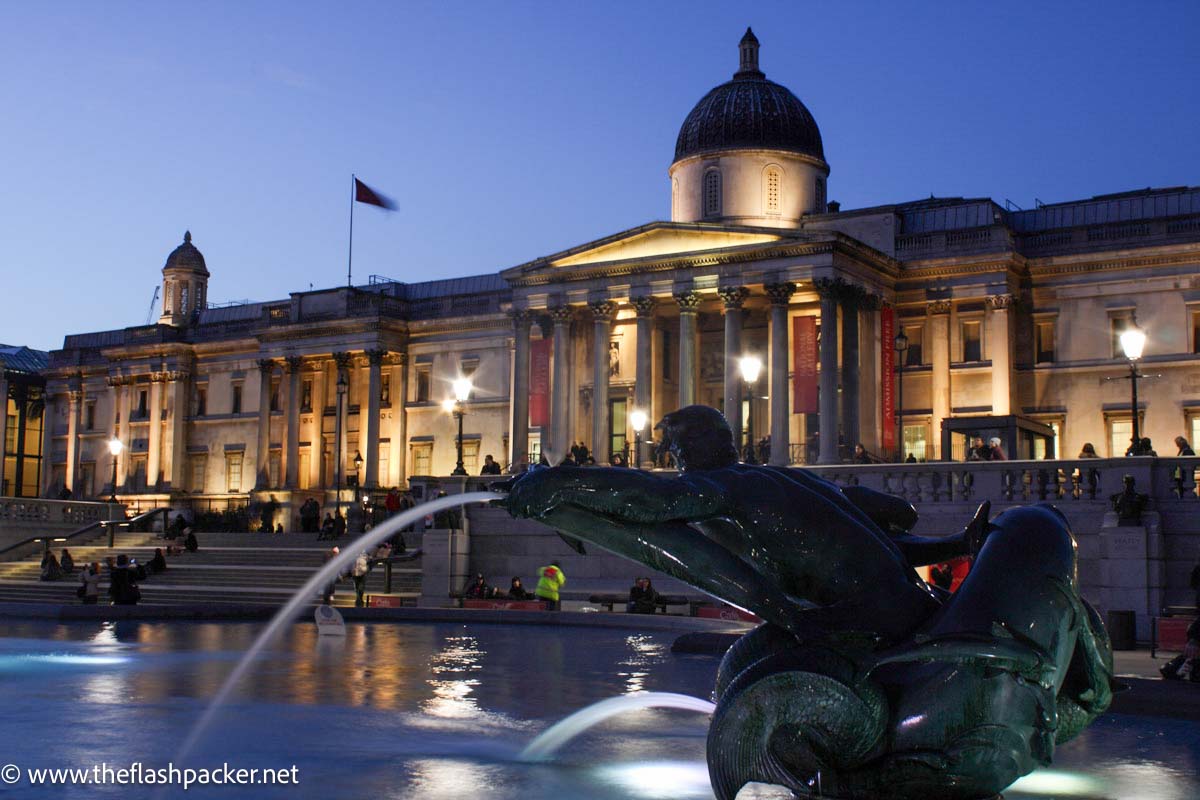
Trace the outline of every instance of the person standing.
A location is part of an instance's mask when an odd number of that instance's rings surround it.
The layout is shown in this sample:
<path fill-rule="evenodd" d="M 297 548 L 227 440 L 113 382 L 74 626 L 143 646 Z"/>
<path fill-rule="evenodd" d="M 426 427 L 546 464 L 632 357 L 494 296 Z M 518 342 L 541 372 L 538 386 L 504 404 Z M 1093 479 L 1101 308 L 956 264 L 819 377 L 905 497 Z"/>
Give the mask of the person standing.
<path fill-rule="evenodd" d="M 82 573 L 81 580 L 81 598 L 83 604 L 91 605 L 95 605 L 98 601 L 100 577 L 100 566 L 98 562 L 94 562 L 85 567 Z"/>
<path fill-rule="evenodd" d="M 999 461 L 1004 461 L 1008 459 L 1001 446 L 1001 441 L 999 437 L 992 437 L 989 441 L 990 456 L 988 460 Z"/>
<path fill-rule="evenodd" d="M 367 553 L 364 551 L 359 554 L 354 563 L 352 570 L 352 575 L 354 583 L 356 596 L 355 607 L 364 607 L 365 603 L 365 593 L 367 577 L 370 570 L 370 559 Z"/>
<path fill-rule="evenodd" d="M 385 508 L 388 519 L 401 510 L 401 504 L 399 492 L 394 486 L 387 493 L 385 500 Z"/>
<path fill-rule="evenodd" d="M 1177 456 L 1179 457 L 1192 456 L 1196 455 L 1193 448 L 1189 444 L 1187 440 L 1182 436 L 1177 436 L 1174 441 L 1178 449 Z"/>
<path fill-rule="evenodd" d="M 480 475 L 501 475 L 501 467 L 499 463 L 495 461 L 493 455 L 487 454 L 485 457 L 485 462 L 481 469 Z"/>
<path fill-rule="evenodd" d="M 560 607 L 559 589 L 566 583 L 565 575 L 557 562 L 553 562 L 549 565 L 538 569 L 539 580 L 534 593 L 537 598 L 545 601 L 547 610 L 558 611 Z"/>

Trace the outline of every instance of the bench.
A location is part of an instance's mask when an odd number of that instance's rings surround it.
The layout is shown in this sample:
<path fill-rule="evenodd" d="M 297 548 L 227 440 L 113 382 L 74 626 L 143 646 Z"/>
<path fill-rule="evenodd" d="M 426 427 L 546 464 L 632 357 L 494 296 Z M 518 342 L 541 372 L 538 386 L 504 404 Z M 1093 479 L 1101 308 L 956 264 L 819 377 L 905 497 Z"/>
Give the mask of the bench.
<path fill-rule="evenodd" d="M 1151 657 L 1154 658 L 1158 649 L 1176 652 L 1180 652 L 1185 648 L 1187 640 L 1186 631 L 1196 618 L 1195 616 L 1163 616 L 1152 618 L 1151 643 Z"/>
<path fill-rule="evenodd" d="M 617 604 L 624 606 L 629 602 L 628 594 L 610 593 L 608 594 L 591 594 L 588 599 L 589 603 L 606 606 L 607 611 L 612 612 Z M 677 605 L 681 606 L 690 605 L 687 597 L 680 595 L 669 595 L 659 594 L 654 605 L 665 614 L 667 606 Z"/>

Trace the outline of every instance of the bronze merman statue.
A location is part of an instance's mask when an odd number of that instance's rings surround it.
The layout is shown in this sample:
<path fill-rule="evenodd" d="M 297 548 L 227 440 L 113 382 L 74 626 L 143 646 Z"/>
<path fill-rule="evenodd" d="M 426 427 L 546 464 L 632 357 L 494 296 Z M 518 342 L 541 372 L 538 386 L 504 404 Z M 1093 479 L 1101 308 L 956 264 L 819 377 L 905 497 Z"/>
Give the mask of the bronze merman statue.
<path fill-rule="evenodd" d="M 1111 651 L 1100 619 L 1077 594 L 1074 540 L 1062 515 L 1048 506 L 1013 509 L 988 522 L 986 503 L 966 530 L 952 537 L 929 539 L 908 535 L 917 515 L 910 505 L 897 498 L 857 487 L 841 489 L 804 470 L 738 464 L 729 427 L 717 410 L 691 405 L 667 415 L 657 427 L 682 472 L 673 478 L 633 470 L 562 467 L 534 470 L 510 483 L 504 504 L 509 510 L 664 572 L 760 616 L 767 622 L 732 646 L 719 667 L 708 747 L 709 773 L 718 799 L 729 800 L 749 781 L 784 785 L 799 795 L 856 798 L 989 798 L 1052 756 L 1054 745 L 1070 738 L 1106 709 L 1111 698 Z M 920 581 L 913 568 L 962 554 L 977 555 L 974 568 L 957 592 L 949 597 Z"/>

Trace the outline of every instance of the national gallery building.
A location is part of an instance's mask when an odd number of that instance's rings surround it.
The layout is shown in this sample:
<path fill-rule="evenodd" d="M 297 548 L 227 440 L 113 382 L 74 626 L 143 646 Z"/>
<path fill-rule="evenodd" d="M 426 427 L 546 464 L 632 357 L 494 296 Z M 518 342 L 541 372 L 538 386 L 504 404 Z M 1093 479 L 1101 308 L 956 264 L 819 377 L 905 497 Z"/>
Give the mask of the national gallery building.
<path fill-rule="evenodd" d="M 1119 345 L 1119 333 L 1135 323 L 1147 334 L 1137 412 L 1141 429 L 1162 455 L 1175 455 L 1174 437 L 1200 438 L 1200 188 L 1147 189 L 1011 211 L 986 198 L 933 198 L 849 210 L 827 200 L 830 172 L 817 123 L 799 98 L 760 70 L 758 40 L 747 31 L 733 78 L 705 94 L 682 123 L 668 171 L 672 216 L 489 274 L 409 284 L 373 277 L 368 285 L 297 292 L 274 301 L 218 307 L 207 303 L 209 268 L 236 272 L 241 264 L 208 264 L 188 234 L 162 267 L 162 309 L 158 324 L 67 336 L 47 368 L 41 492 L 89 497 L 165 495 L 231 501 L 256 489 L 324 495 L 339 483 L 375 487 L 402 485 L 410 475 L 447 475 L 456 465 L 457 418 L 444 405 L 459 378 L 470 379 L 470 393 L 461 404 L 464 469 L 477 475 L 488 453 L 504 466 L 562 456 L 581 441 L 600 463 L 633 447 L 635 408 L 651 419 L 641 439 L 664 413 L 694 402 L 722 408 L 740 440 L 751 439 L 772 464 L 832 463 L 845 458 L 855 442 L 882 458 L 962 459 L 962 452 L 941 452 L 942 421 L 965 416 L 1017 416 L 1045 424 L 1057 435 L 1049 446 L 1071 458 L 1090 442 L 1100 456 L 1122 456 L 1132 433 L 1129 367 Z M 761 375 L 749 383 L 738 369 L 743 355 L 761 358 Z M 121 443 L 113 472 L 110 439 Z M 651 448 L 642 447 L 639 462 L 650 464 Z"/>

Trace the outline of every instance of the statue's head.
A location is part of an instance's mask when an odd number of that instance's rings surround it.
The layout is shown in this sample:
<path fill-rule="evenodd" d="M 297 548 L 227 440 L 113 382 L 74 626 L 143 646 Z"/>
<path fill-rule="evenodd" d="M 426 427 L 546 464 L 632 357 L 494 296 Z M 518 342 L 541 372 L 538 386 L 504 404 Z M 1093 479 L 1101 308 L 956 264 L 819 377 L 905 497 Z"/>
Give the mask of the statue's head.
<path fill-rule="evenodd" d="M 668 414 L 655 426 L 655 430 L 662 430 L 662 443 L 660 447 L 670 452 L 681 470 L 721 468 L 737 462 L 737 452 L 734 446 L 732 432 L 724 416 L 714 408 L 701 405 L 691 405 Z"/>

